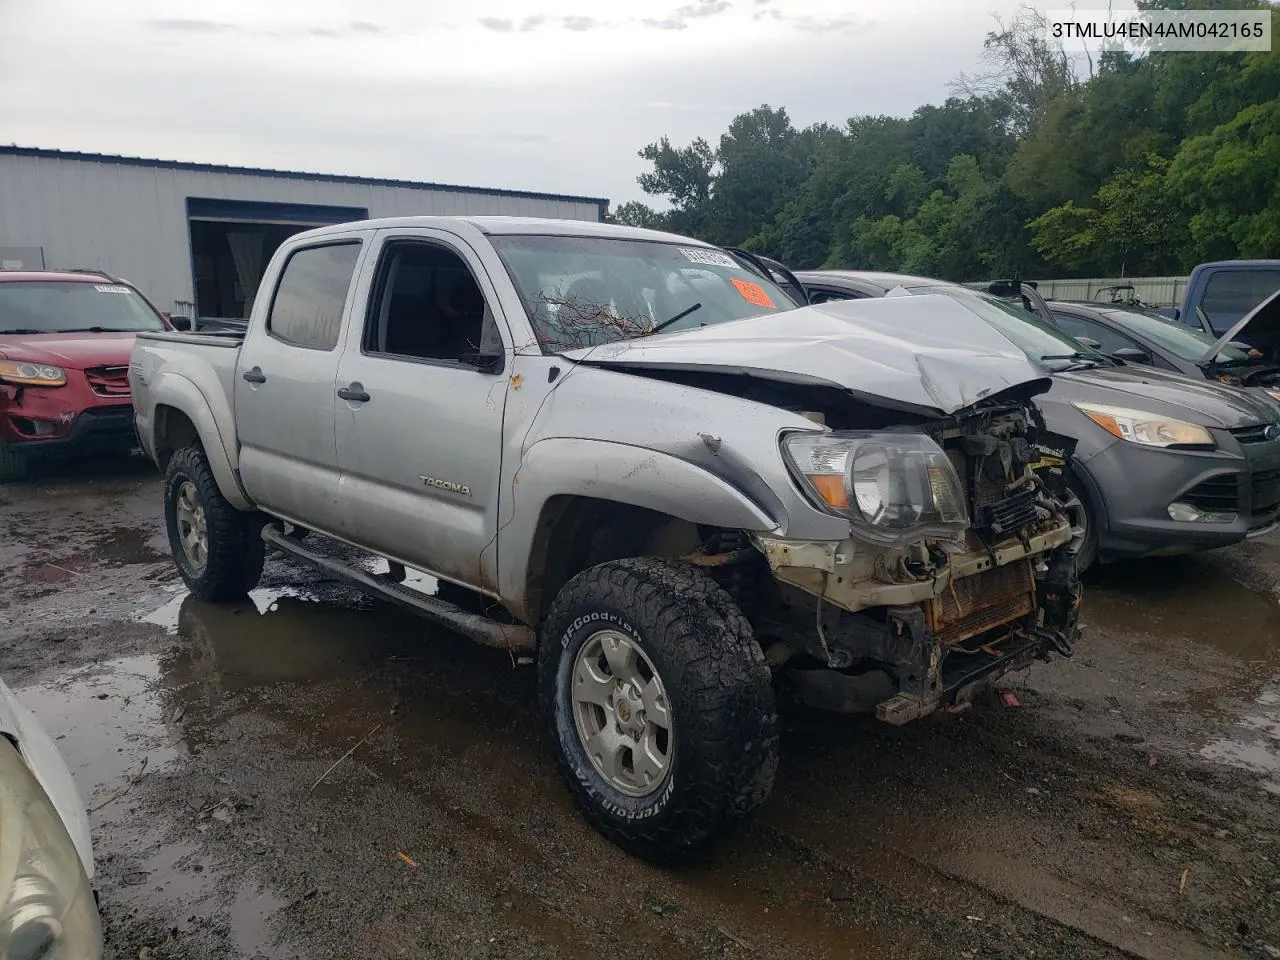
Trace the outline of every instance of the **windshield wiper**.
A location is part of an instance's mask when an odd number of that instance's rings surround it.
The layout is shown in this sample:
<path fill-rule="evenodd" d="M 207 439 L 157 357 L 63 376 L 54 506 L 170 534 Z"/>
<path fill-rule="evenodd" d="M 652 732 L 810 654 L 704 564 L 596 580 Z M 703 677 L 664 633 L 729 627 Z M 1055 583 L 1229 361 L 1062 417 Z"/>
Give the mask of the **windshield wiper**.
<path fill-rule="evenodd" d="M 1076 351 L 1070 354 L 1052 355 L 1044 355 L 1040 357 L 1040 362 L 1057 361 L 1074 361 L 1065 369 L 1068 371 L 1081 368 L 1091 369 L 1106 359 Z"/>
<path fill-rule="evenodd" d="M 644 336 L 648 336 L 657 334 L 700 309 L 702 306 L 701 302 L 697 302 L 669 319 L 662 322 L 645 332 Z"/>

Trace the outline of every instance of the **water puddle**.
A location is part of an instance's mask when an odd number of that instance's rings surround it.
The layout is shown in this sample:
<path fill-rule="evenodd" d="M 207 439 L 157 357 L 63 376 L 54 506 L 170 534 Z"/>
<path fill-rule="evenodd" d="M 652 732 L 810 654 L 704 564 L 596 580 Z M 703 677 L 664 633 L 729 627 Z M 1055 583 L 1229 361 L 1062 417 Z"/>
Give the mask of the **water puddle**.
<path fill-rule="evenodd" d="M 116 568 L 126 566 L 155 564 L 168 560 L 168 554 L 157 551 L 153 545 L 155 537 L 152 533 L 137 528 L 121 526 L 92 534 L 88 547 L 76 553 L 36 561 L 27 565 L 22 574 L 24 581 L 31 584 L 59 584 L 71 582 L 85 576 L 98 567 Z"/>
<path fill-rule="evenodd" d="M 35 713 L 43 727 L 55 740 L 74 777 L 80 794 L 90 811 L 111 807 L 122 797 L 131 778 L 163 768 L 185 752 L 157 689 L 164 684 L 159 657 L 137 655 L 82 668 L 55 682 L 17 689 L 17 697 Z"/>
<path fill-rule="evenodd" d="M 1096 582 L 1085 585 L 1084 618 L 1091 627 L 1102 632 L 1118 631 L 1142 634 L 1172 645 L 1187 639 L 1213 647 L 1230 657 L 1258 667 L 1280 663 L 1280 604 L 1275 598 L 1249 589 L 1233 579 L 1221 566 L 1197 557 L 1155 558 L 1138 563 L 1099 568 Z"/>
<path fill-rule="evenodd" d="M 1269 792 L 1280 795 L 1280 684 L 1271 684 L 1264 688 L 1260 696 L 1248 706 L 1230 736 L 1217 738 L 1200 749 L 1200 757 L 1263 775 L 1262 787 Z"/>

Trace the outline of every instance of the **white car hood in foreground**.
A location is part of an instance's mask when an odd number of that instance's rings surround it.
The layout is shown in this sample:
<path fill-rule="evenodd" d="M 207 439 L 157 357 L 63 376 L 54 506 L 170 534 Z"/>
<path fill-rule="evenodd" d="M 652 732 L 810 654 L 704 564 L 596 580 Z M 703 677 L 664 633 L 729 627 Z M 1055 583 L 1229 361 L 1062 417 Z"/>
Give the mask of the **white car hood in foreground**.
<path fill-rule="evenodd" d="M 590 365 L 717 372 L 837 387 L 869 402 L 928 415 L 951 414 L 1012 387 L 1035 382 L 1034 394 L 1048 389 L 1051 383 L 1023 352 L 954 298 L 934 294 L 914 297 L 839 301 L 689 330 L 568 351 L 564 356 Z"/>
<path fill-rule="evenodd" d="M 92 880 L 94 873 L 90 831 L 86 812 L 69 770 L 51 738 L 43 730 L 34 716 L 18 700 L 5 684 L 0 680 L 0 733 L 14 741 L 30 769 L 51 800 L 76 848 L 88 877 Z"/>

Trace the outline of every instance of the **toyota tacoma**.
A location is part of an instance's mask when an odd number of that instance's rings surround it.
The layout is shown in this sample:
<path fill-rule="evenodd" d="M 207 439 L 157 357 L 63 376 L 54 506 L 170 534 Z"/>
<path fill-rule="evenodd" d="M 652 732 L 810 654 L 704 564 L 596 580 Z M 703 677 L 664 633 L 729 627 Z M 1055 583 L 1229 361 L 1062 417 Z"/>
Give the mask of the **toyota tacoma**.
<path fill-rule="evenodd" d="M 190 591 L 209 602 L 241 596 L 257 584 L 268 544 L 486 644 L 537 656 L 537 689 L 554 757 L 587 817 L 609 838 L 650 861 L 672 861 L 708 844 L 766 800 L 778 765 L 777 696 L 902 724 L 940 710 L 960 710 L 1007 672 L 1073 650 L 1080 597 L 1073 534 L 1054 470 L 1037 475 L 1038 447 L 1071 443 L 1045 434 L 1031 399 L 1050 384 L 1022 352 L 954 298 L 928 297 L 802 307 L 745 256 L 678 236 L 605 224 L 511 218 L 406 218 L 332 226 L 291 237 L 271 259 L 244 336 L 140 333 L 129 365 L 140 443 L 165 472 L 164 507 L 173 556 Z"/>

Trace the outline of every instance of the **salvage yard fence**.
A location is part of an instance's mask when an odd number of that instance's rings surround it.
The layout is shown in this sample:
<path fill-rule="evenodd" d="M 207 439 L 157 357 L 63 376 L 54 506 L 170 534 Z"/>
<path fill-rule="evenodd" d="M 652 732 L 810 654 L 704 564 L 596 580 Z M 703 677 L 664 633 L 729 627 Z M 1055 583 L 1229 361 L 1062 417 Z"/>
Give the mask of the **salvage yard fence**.
<path fill-rule="evenodd" d="M 1134 297 L 1155 307 L 1171 307 L 1180 304 L 1188 276 L 1164 276 L 1160 277 L 1098 278 L 1076 279 L 1034 279 L 1038 292 L 1047 299 L 1098 301 L 1107 301 L 1112 298 L 1107 288 L 1119 286 L 1131 286 L 1133 291 L 1124 291 L 1125 298 Z M 985 287 L 989 280 L 966 284 L 975 287 Z"/>

